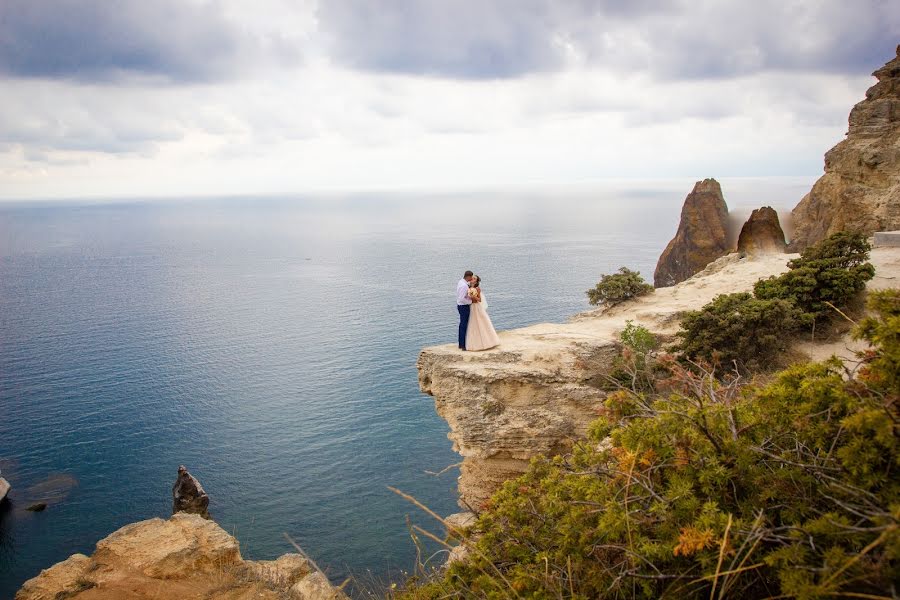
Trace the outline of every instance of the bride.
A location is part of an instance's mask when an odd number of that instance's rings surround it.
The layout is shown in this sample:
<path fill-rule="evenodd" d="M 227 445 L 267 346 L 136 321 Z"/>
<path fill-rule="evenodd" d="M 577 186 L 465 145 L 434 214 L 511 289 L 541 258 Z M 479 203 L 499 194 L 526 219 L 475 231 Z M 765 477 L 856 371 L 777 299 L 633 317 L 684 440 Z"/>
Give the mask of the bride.
<path fill-rule="evenodd" d="M 480 277 L 475 275 L 470 284 L 469 295 L 472 299 L 471 312 L 466 333 L 466 339 L 465 343 L 467 351 L 478 351 L 493 348 L 500 344 L 499 338 L 486 311 L 487 304 L 480 287 Z"/>

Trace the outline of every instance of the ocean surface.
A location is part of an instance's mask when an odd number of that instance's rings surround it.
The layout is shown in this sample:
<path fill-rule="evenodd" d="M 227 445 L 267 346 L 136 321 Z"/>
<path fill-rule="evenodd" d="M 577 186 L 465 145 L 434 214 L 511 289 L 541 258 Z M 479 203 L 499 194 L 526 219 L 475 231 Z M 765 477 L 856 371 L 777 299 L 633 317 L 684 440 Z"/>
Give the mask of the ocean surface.
<path fill-rule="evenodd" d="M 405 518 L 439 533 L 439 527 L 386 487 L 403 489 L 442 515 L 456 512 L 455 468 L 440 476 L 429 475 L 459 461 L 431 399 L 418 391 L 415 361 L 421 347 L 456 341 L 455 283 L 468 267 L 481 275 L 493 322 L 501 330 L 544 321 L 560 321 L 588 307 L 584 290 L 622 265 L 640 270 L 649 281 L 658 255 L 675 231 L 682 202 L 692 180 L 531 190 L 109 201 L 0 202 L 0 470 L 14 485 L 10 503 L 0 508 L 0 598 L 10 598 L 23 581 L 75 552 L 90 553 L 96 541 L 129 522 L 171 514 L 171 488 L 179 465 L 184 463 L 210 493 L 213 518 L 239 539 L 244 557 L 266 560 L 292 550 L 285 533 L 302 546 L 338 582 L 349 574 L 378 586 L 412 567 L 416 556 Z M 789 209 L 808 189 L 812 178 L 722 181 L 727 200 L 740 211 L 764 204 Z M 50 504 L 45 512 L 29 513 L 24 507 L 38 500 Z"/>

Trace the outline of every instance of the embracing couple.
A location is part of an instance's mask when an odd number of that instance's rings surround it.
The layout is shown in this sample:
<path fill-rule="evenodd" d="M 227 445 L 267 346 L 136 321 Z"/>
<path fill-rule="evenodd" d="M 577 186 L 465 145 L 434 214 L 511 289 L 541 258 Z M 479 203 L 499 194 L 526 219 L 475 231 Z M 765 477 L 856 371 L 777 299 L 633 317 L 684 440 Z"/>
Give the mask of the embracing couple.
<path fill-rule="evenodd" d="M 480 285 L 481 281 L 479 276 L 475 275 L 470 271 L 466 271 L 463 278 L 458 282 L 456 295 L 458 311 L 460 318 L 458 343 L 460 350 L 469 351 L 486 350 L 498 346 L 500 342 L 499 338 L 486 311 L 487 305 Z"/>

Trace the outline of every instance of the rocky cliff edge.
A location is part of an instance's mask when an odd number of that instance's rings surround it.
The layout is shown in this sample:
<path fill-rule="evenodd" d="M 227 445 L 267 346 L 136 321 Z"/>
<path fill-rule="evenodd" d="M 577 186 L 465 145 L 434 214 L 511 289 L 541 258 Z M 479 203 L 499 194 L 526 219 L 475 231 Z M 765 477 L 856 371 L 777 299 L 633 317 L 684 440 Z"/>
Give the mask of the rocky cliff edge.
<path fill-rule="evenodd" d="M 99 542 L 92 556 L 77 554 L 43 571 L 36 577 L 26 582 L 16 595 L 15 600 L 57 600 L 61 598 L 83 600 L 194 598 L 241 600 L 257 599 L 334 600 L 345 598 L 312 563 L 300 554 L 286 554 L 273 561 L 250 561 L 242 559 L 237 540 L 215 523 L 196 514 L 179 513 L 166 520 L 156 518 L 131 524 L 118 530 Z"/>
<path fill-rule="evenodd" d="M 460 506 L 477 510 L 504 481 L 523 473 L 532 457 L 563 452 L 585 434 L 606 394 L 599 388 L 619 352 L 618 335 L 629 319 L 668 339 L 674 335 L 682 312 L 699 308 L 719 294 L 751 290 L 756 280 L 783 272 L 795 254 L 776 254 L 742 258 L 734 252 L 717 260 L 695 276 L 675 286 L 657 289 L 654 293 L 619 306 L 584 313 L 563 324 L 541 324 L 500 333 L 501 346 L 486 352 L 462 352 L 453 344 L 424 348 L 417 361 L 421 391 L 433 396 L 437 412 L 450 426 L 449 438 L 463 459 L 459 481 Z M 871 254 L 877 273 L 869 287 L 889 287 L 900 274 L 900 248 L 876 248 Z M 852 355 L 848 340 L 839 340 L 828 345 L 805 343 L 801 349 L 814 358 L 833 353 Z"/>

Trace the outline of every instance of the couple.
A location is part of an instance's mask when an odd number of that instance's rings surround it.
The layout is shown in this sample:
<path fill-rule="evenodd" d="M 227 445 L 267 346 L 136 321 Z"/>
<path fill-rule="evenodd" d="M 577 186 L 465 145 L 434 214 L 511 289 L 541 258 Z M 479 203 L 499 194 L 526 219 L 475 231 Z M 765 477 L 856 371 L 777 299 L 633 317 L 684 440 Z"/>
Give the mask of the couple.
<path fill-rule="evenodd" d="M 480 278 L 470 271 L 466 271 L 463 278 L 457 283 L 457 307 L 460 317 L 458 344 L 461 350 L 476 351 L 493 348 L 499 345 L 500 341 L 498 336 L 486 311 L 487 305 L 480 287 Z"/>

